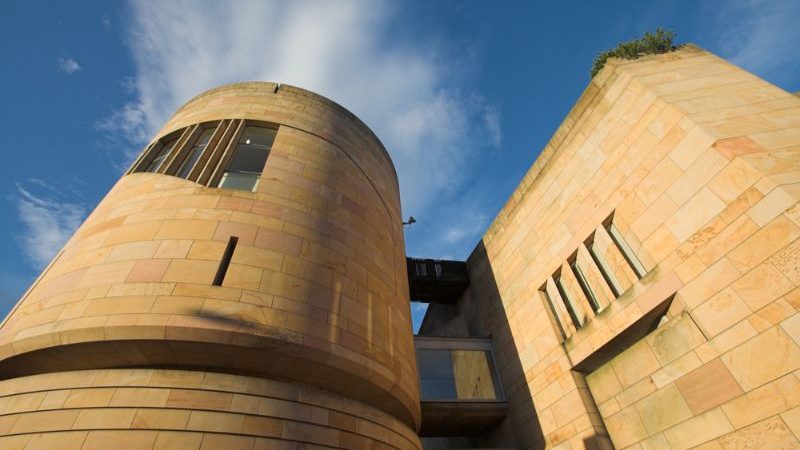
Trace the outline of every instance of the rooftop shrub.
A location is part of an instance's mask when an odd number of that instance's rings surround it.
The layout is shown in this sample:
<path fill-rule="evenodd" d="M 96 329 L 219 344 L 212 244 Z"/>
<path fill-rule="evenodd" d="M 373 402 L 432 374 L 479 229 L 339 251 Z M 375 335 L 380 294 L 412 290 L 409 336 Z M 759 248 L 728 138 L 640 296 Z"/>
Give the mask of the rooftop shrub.
<path fill-rule="evenodd" d="M 658 54 L 665 53 L 676 50 L 679 46 L 673 44 L 676 32 L 658 27 L 654 32 L 645 32 L 641 38 L 620 43 L 614 48 L 602 52 L 594 59 L 591 71 L 592 78 L 603 68 L 608 58 L 615 57 L 630 60 L 636 59 L 641 56 L 648 54 Z"/>

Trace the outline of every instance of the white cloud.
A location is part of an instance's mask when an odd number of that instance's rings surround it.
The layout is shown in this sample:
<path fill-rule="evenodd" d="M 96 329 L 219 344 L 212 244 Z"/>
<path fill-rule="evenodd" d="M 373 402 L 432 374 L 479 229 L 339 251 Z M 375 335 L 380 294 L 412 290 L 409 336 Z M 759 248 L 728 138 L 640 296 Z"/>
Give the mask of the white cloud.
<path fill-rule="evenodd" d="M 475 164 L 483 150 L 500 145 L 500 121 L 492 106 L 466 86 L 464 71 L 469 71 L 468 64 L 448 55 L 441 41 L 394 39 L 389 26 L 395 12 L 390 3 L 372 2 L 283 1 L 279 2 L 241 1 L 232 5 L 221 2 L 162 2 L 139 0 L 131 1 L 132 23 L 129 41 L 136 64 L 136 101 L 120 109 L 99 125 L 107 131 L 119 130 L 140 147 L 183 102 L 205 90 L 224 83 L 253 79 L 282 82 L 309 89 L 339 102 L 363 119 L 384 142 L 398 170 L 405 213 L 421 214 L 461 188 L 478 168 Z"/>
<path fill-rule="evenodd" d="M 14 198 L 18 215 L 24 226 L 24 232 L 18 237 L 24 255 L 33 266 L 38 269 L 46 265 L 61 248 L 81 223 L 88 209 L 83 205 L 61 201 L 58 197 L 57 190 L 42 180 L 33 179 L 28 183 L 48 191 L 47 195 L 36 195 L 29 190 L 17 184 L 17 193 Z"/>
<path fill-rule="evenodd" d="M 69 75 L 71 75 L 77 71 L 81 70 L 81 67 L 77 61 L 71 57 L 65 58 L 59 58 L 57 59 L 59 69 Z"/>
<path fill-rule="evenodd" d="M 800 3 L 796 0 L 733 0 L 725 3 L 724 7 L 719 8 L 714 25 L 721 53 L 731 61 L 753 72 L 776 81 L 790 80 L 800 74 L 800 67 L 796 58 L 798 41 L 800 43 Z"/>

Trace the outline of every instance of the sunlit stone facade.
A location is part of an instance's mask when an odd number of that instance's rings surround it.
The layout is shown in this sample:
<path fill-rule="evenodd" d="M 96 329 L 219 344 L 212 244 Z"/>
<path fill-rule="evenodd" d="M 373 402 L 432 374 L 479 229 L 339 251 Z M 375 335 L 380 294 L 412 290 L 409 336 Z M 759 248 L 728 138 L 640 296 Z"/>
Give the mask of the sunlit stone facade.
<path fill-rule="evenodd" d="M 490 336 L 510 411 L 505 421 L 478 436 L 457 440 L 458 447 L 675 449 L 799 448 L 800 428 L 800 205 L 800 99 L 693 45 L 674 52 L 627 61 L 613 60 L 594 78 L 488 230 L 468 261 L 471 285 L 456 307 L 432 305 L 421 331 L 425 334 L 443 336 Z"/>
<path fill-rule="evenodd" d="M 686 46 L 677 51 L 628 61 L 613 60 L 593 79 L 467 260 L 468 286 L 455 304 L 431 304 L 421 327 L 415 356 L 397 177 L 385 149 L 365 125 L 338 105 L 302 89 L 268 83 L 242 83 L 220 87 L 189 101 L 167 123 L 16 306 L 0 327 L 0 448 L 131 449 L 423 449 L 654 449 L 791 449 L 800 443 L 800 99 L 695 46 Z M 445 384 L 455 398 L 419 398 L 417 358 L 420 365 L 450 370 L 449 378 L 430 370 L 430 381 Z"/>
<path fill-rule="evenodd" d="M 359 119 L 331 101 L 299 88 L 255 82 L 227 85 L 202 94 L 181 107 L 88 218 L 5 320 L 0 331 L 0 416 L 0 448 L 248 449 L 299 448 L 420 448 L 416 432 L 420 415 L 397 180 L 391 160 L 379 140 Z"/>

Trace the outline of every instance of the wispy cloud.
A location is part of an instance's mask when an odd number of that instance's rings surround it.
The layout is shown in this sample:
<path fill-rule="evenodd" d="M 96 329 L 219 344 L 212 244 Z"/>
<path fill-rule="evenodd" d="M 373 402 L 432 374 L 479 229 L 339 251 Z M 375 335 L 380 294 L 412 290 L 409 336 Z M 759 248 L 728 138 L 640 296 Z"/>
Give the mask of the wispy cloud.
<path fill-rule="evenodd" d="M 390 3 L 305 1 L 281 2 L 239 1 L 235 7 L 217 2 L 161 2 L 141 0 L 130 3 L 133 21 L 129 41 L 136 64 L 136 101 L 119 109 L 100 126 L 108 131 L 120 131 L 139 146 L 155 132 L 180 104 L 202 91 L 224 83 L 253 79 L 279 81 L 309 89 L 341 103 L 361 118 L 382 138 L 398 169 L 405 213 L 421 214 L 464 185 L 476 169 L 481 152 L 500 145 L 501 137 L 500 121 L 492 105 L 467 86 L 469 63 L 446 56 L 446 42 L 429 39 L 393 39 L 389 25 L 396 12 Z"/>
<path fill-rule="evenodd" d="M 20 245 L 24 255 L 30 264 L 35 268 L 40 268 L 47 264 L 73 233 L 81 223 L 87 212 L 87 206 L 80 204 L 67 202 L 62 199 L 57 189 L 43 181 L 38 179 L 30 179 L 27 188 L 18 184 L 16 194 L 12 199 L 15 204 L 18 215 L 24 227 L 22 234 L 18 236 Z M 35 194 L 34 190 L 41 191 Z"/>
<path fill-rule="evenodd" d="M 793 0 L 731 0 L 719 9 L 713 27 L 721 53 L 733 62 L 753 72 L 779 83 L 800 77 L 800 65 L 797 58 L 797 44 L 800 40 L 800 27 L 797 22 L 800 17 L 800 2 Z"/>
<path fill-rule="evenodd" d="M 82 69 L 78 62 L 74 58 L 70 57 L 62 58 L 64 57 L 59 57 L 57 61 L 59 69 L 69 75 L 70 75 Z"/>

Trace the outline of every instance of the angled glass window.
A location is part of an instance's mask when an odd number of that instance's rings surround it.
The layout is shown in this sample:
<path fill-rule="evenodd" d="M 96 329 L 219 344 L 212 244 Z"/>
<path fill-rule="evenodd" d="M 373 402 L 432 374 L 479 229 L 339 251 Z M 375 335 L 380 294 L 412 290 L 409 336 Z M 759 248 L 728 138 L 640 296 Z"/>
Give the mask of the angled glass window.
<path fill-rule="evenodd" d="M 225 188 L 255 191 L 258 181 L 266 163 L 276 133 L 276 129 L 254 126 L 247 126 L 242 134 L 227 168 L 222 177 L 219 184 L 219 188 Z"/>
<path fill-rule="evenodd" d="M 156 154 L 147 166 L 143 171 L 146 172 L 157 172 L 177 142 L 181 134 L 177 134 L 173 139 L 164 142 L 159 149 Z"/>
<path fill-rule="evenodd" d="M 198 137 L 182 164 L 178 171 L 177 177 L 187 179 L 194 166 L 207 146 L 216 128 L 206 128 Z"/>

